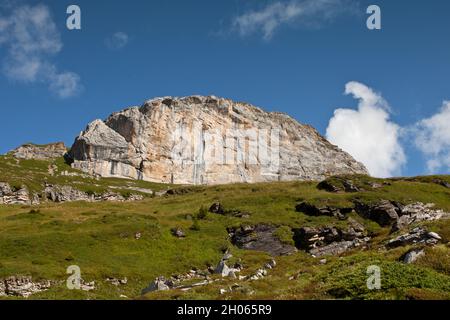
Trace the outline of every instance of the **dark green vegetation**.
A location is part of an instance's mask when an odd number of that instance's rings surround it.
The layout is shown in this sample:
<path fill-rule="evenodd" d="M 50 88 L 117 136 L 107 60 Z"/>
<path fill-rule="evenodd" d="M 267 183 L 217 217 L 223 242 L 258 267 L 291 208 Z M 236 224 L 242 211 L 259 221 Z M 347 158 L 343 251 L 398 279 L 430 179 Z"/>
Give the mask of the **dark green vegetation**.
<path fill-rule="evenodd" d="M 347 207 L 355 198 L 367 203 L 382 199 L 399 201 L 405 204 L 413 202 L 435 203 L 437 207 L 450 212 L 450 190 L 435 180 L 450 182 L 450 177 L 381 180 L 358 176 L 351 179 L 361 191 L 332 193 L 316 188 L 317 182 L 296 182 L 199 187 L 174 187 L 174 193 L 160 197 L 147 196 L 144 201 L 129 203 L 43 203 L 39 207 L 17 206 L 0 206 L 0 279 L 14 275 L 33 276 L 34 280 L 44 279 L 61 280 L 60 284 L 31 297 L 38 299 L 119 299 L 121 295 L 131 298 L 140 298 L 140 291 L 157 277 L 188 272 L 192 268 L 205 269 L 209 266 L 215 267 L 228 247 L 236 260 L 240 259 L 244 267 L 242 275 L 251 274 L 272 258 L 268 254 L 238 249 L 229 242 L 227 227 L 266 222 L 277 226 L 276 236 L 283 242 L 292 243 L 290 228 L 310 226 L 346 225 L 346 221 L 326 216 L 312 217 L 295 211 L 295 206 L 301 201 Z M 439 233 L 444 239 L 443 243 L 426 249 L 426 255 L 410 266 L 397 261 L 411 247 L 402 247 L 387 251 L 378 250 L 389 236 L 389 230 L 351 213 L 351 217 L 364 225 L 373 235 L 370 250 L 354 250 L 339 257 L 326 257 L 326 264 L 302 251 L 290 256 L 276 257 L 277 265 L 263 280 L 243 281 L 225 278 L 211 284 L 185 292 L 178 290 L 149 293 L 144 297 L 150 299 L 334 299 L 450 299 L 450 285 L 450 220 L 444 220 L 424 224 L 432 231 Z M 93 179 L 80 176 L 49 176 L 47 167 L 53 163 L 44 161 L 17 161 L 8 157 L 0 157 L 0 182 L 8 182 L 13 186 L 27 185 L 32 190 L 41 191 L 43 182 L 69 185 L 94 192 L 113 186 L 125 192 L 129 186 L 161 190 L 168 186 L 142 182 L 114 179 Z M 79 265 L 84 280 L 96 282 L 96 290 L 88 292 L 68 290 L 65 285 L 66 270 L 69 265 Z M 382 290 L 369 291 L 366 286 L 366 268 L 370 265 L 379 265 L 382 271 Z M 208 213 L 205 209 L 218 200 L 227 210 L 236 210 L 250 214 L 246 218 Z M 219 290 L 237 282 L 248 289 L 220 295 Z M 107 277 L 128 278 L 128 284 L 116 287 L 104 281 Z M 65 171 L 74 172 L 62 159 L 55 162 L 59 172 Z M 174 228 L 183 228 L 186 238 L 175 238 L 170 231 Z M 136 233 L 142 236 L 136 240 Z"/>

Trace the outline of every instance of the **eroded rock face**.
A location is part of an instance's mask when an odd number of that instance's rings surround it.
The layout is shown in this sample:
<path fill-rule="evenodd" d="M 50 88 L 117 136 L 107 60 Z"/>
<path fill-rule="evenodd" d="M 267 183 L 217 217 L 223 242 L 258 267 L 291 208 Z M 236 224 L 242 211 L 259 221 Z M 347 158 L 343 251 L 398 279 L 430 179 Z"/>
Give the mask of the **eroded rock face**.
<path fill-rule="evenodd" d="M 426 204 L 419 202 L 406 205 L 397 202 L 385 200 L 382 200 L 373 204 L 365 204 L 355 200 L 355 211 L 364 218 L 372 220 L 383 226 L 392 226 L 392 232 L 395 232 L 405 228 L 411 224 L 426 221 L 433 221 L 450 217 L 450 214 L 438 209 L 433 209 L 435 205 L 432 203 Z"/>
<path fill-rule="evenodd" d="M 427 204 L 419 202 L 406 205 L 401 207 L 400 217 L 393 226 L 392 231 L 394 232 L 403 229 L 409 225 L 419 222 L 426 221 L 433 221 L 448 217 L 450 217 L 450 215 L 442 210 L 437 209 L 433 209 L 435 205 L 431 203 Z"/>
<path fill-rule="evenodd" d="M 70 186 L 46 184 L 41 195 L 37 193 L 31 193 L 25 185 L 20 188 L 13 188 L 7 183 L 0 182 L 0 205 L 12 205 L 16 204 L 27 205 L 38 205 L 43 201 L 50 201 L 59 203 L 66 202 L 82 201 L 89 202 L 112 201 L 119 202 L 130 201 L 138 201 L 143 200 L 144 196 L 137 194 L 131 194 L 126 197 L 118 193 L 110 191 L 98 194 L 84 192 Z"/>
<path fill-rule="evenodd" d="M 370 240 L 370 238 L 366 236 L 364 227 L 355 221 L 350 221 L 350 225 L 346 231 L 339 228 L 333 227 L 314 228 L 306 227 L 294 229 L 294 239 L 297 247 L 308 252 L 315 257 L 330 255 L 338 255 L 355 248 L 365 246 Z"/>
<path fill-rule="evenodd" d="M 143 106 L 130 108 L 112 115 L 104 121 L 96 120 L 87 126 L 86 130 L 77 137 L 69 155 L 73 160 L 72 166 L 92 174 L 98 174 L 105 177 L 119 177 L 166 183 L 189 184 L 223 184 L 227 183 L 302 180 L 320 180 L 332 175 L 347 174 L 367 174 L 365 167 L 349 155 L 328 142 L 314 128 L 299 123 L 285 114 L 277 113 L 269 113 L 246 103 L 237 103 L 230 100 L 213 97 L 192 96 L 183 98 L 160 98 L 147 101 Z"/>
<path fill-rule="evenodd" d="M 139 201 L 143 199 L 143 195 L 132 194 L 125 198 L 121 194 L 109 191 L 101 194 L 96 194 L 84 192 L 74 188 L 70 186 L 60 185 L 55 185 L 47 184 L 44 190 L 45 198 L 50 201 L 59 203 L 64 202 L 84 201 L 87 202 L 113 201 L 117 202 L 132 201 Z"/>
<path fill-rule="evenodd" d="M 57 158 L 62 157 L 67 153 L 67 149 L 63 142 L 54 143 L 43 145 L 25 144 L 10 152 L 15 158 L 20 159 L 26 159 L 45 160 Z"/>
<path fill-rule="evenodd" d="M 31 194 L 28 189 L 24 186 L 17 188 L 12 187 L 7 183 L 0 182 L 0 204 L 11 205 L 17 204 L 28 205 L 38 205 L 40 202 L 39 196 L 35 193 Z"/>
<path fill-rule="evenodd" d="M 372 220 L 376 222 L 382 226 L 387 226 L 391 225 L 396 222 L 399 218 L 399 214 L 401 213 L 401 209 L 400 205 L 387 200 L 383 200 L 375 204 L 366 204 L 358 202 L 355 203 L 355 211 L 363 217 Z"/>

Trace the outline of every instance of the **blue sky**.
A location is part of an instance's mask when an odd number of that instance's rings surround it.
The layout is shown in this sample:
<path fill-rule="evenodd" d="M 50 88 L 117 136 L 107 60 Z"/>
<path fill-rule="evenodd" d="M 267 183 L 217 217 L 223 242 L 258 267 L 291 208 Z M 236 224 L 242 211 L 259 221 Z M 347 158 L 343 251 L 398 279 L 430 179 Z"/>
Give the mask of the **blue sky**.
<path fill-rule="evenodd" d="M 140 105 L 144 100 L 158 96 L 215 95 L 252 103 L 269 111 L 284 111 L 299 121 L 312 125 L 334 142 L 356 135 L 355 139 L 339 146 L 363 159 L 379 156 L 384 167 L 373 169 L 381 175 L 413 175 L 433 173 L 450 173 L 450 132 L 445 123 L 449 117 L 444 100 L 450 100 L 450 60 L 449 21 L 450 2 L 444 0 L 420 1 L 368 1 L 320 0 L 324 5 L 307 11 L 310 0 L 263 1 L 259 0 L 194 0 L 129 0 L 25 1 L 0 0 L 0 99 L 1 103 L 0 154 L 26 142 L 44 143 L 61 140 L 69 145 L 88 122 L 129 106 Z M 34 49 L 20 49 L 24 56 L 18 60 L 16 42 L 24 40 L 10 31 L 7 25 L 27 18 L 17 13 L 20 8 L 28 8 L 29 13 L 36 8 L 51 15 L 44 21 L 54 23 L 54 28 L 43 26 L 31 31 L 36 37 L 28 40 L 35 44 L 50 37 L 57 46 Z M 66 25 L 66 8 L 71 4 L 78 4 L 82 13 L 82 30 L 67 30 Z M 366 7 L 376 3 L 382 11 L 382 30 L 368 30 L 366 26 Z M 11 72 L 34 58 L 38 59 L 42 70 L 31 76 Z M 364 110 L 373 110 L 376 115 L 369 133 Z M 353 113 L 333 115 L 337 108 L 353 109 Z M 354 133 L 345 125 L 349 120 L 358 131 Z M 371 144 L 361 143 L 365 138 L 372 139 Z M 330 121 L 333 117 L 335 130 L 331 130 Z"/>

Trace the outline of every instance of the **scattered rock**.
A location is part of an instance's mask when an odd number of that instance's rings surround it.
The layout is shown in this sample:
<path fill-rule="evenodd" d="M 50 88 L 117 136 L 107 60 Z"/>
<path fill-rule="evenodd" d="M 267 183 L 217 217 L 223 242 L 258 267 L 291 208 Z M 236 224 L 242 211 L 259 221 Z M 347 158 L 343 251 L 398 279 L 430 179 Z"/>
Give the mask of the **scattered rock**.
<path fill-rule="evenodd" d="M 370 182 L 368 183 L 371 188 L 374 189 L 378 189 L 383 187 L 383 184 L 375 182 Z"/>
<path fill-rule="evenodd" d="M 267 270 L 263 268 L 260 268 L 252 275 L 247 278 L 251 281 L 253 281 L 263 279 L 266 275 L 267 277 Z"/>
<path fill-rule="evenodd" d="M 444 218 L 450 216 L 450 214 L 440 210 L 436 210 L 432 209 L 435 205 L 431 203 L 427 204 L 424 204 L 420 202 L 404 205 L 397 202 L 385 200 L 381 200 L 380 202 L 373 204 L 365 204 L 355 200 L 355 211 L 363 217 L 374 221 L 383 226 L 388 226 L 392 225 L 392 233 L 405 228 L 414 223 L 424 221 L 432 221 Z"/>
<path fill-rule="evenodd" d="M 205 280 L 203 281 L 187 285 L 183 285 L 176 287 L 172 288 L 174 289 L 178 289 L 182 291 L 188 291 L 192 289 L 193 288 L 207 285 L 212 282 L 208 281 L 210 280 Z"/>
<path fill-rule="evenodd" d="M 317 186 L 318 190 L 324 190 L 330 192 L 336 193 L 342 191 L 351 193 L 363 191 L 357 186 L 356 186 L 352 180 L 342 177 L 333 177 L 333 180 L 329 179 L 320 182 Z"/>
<path fill-rule="evenodd" d="M 407 233 L 399 236 L 395 238 L 390 240 L 386 245 L 388 249 L 409 245 L 416 244 L 435 245 L 440 241 L 441 237 L 431 231 L 431 235 L 426 229 L 421 227 L 418 227 Z"/>
<path fill-rule="evenodd" d="M 369 237 L 365 236 L 365 229 L 360 225 L 356 223 L 355 224 L 351 224 L 347 230 L 342 230 L 338 228 L 334 227 L 313 228 L 305 227 L 298 229 L 294 229 L 294 238 L 297 248 L 302 249 L 317 257 L 328 255 L 338 255 L 351 249 L 358 247 L 365 246 L 370 241 Z"/>
<path fill-rule="evenodd" d="M 428 236 L 431 238 L 435 239 L 439 241 L 443 239 L 436 233 L 434 232 L 428 232 Z"/>
<path fill-rule="evenodd" d="M 274 256 L 287 255 L 292 254 L 298 250 L 292 245 L 281 242 L 275 234 L 277 227 L 264 224 L 259 224 L 254 226 L 243 226 L 236 228 L 229 228 L 228 231 L 232 243 L 241 249 L 261 251 L 266 252 Z"/>
<path fill-rule="evenodd" d="M 408 264 L 414 263 L 417 259 L 426 254 L 424 249 L 412 249 L 409 251 L 400 258 L 400 259 L 403 263 Z"/>
<path fill-rule="evenodd" d="M 227 251 L 222 258 L 223 261 L 226 261 L 232 258 L 233 256 L 232 254 Z"/>
<path fill-rule="evenodd" d="M 129 282 L 128 281 L 126 277 L 122 279 L 112 278 L 107 278 L 105 281 L 110 283 L 115 286 L 125 285 Z"/>
<path fill-rule="evenodd" d="M 151 283 L 148 287 L 142 290 L 142 294 L 155 291 L 163 291 L 167 290 L 178 289 L 182 291 L 188 291 L 193 288 L 206 285 L 212 282 L 211 281 L 206 272 L 196 270 L 190 270 L 190 272 L 186 274 L 182 275 L 173 275 L 169 280 L 162 276 L 157 278 Z M 182 284 L 183 281 L 191 281 L 194 279 L 203 279 L 199 282 L 186 284 Z M 233 270 L 232 268 L 228 270 Z"/>
<path fill-rule="evenodd" d="M 344 180 L 343 183 L 344 188 L 345 192 L 354 193 L 352 192 L 357 192 L 361 191 L 358 187 L 353 184 L 353 181 L 349 180 Z"/>
<path fill-rule="evenodd" d="M 95 281 L 87 282 L 81 279 L 80 284 L 80 289 L 84 291 L 90 291 L 95 290 Z"/>
<path fill-rule="evenodd" d="M 179 187 L 181 188 L 170 189 L 166 190 L 165 193 L 167 195 L 183 195 L 191 193 L 196 191 L 194 188 L 186 187 Z M 200 190 L 196 190 L 198 191 Z"/>
<path fill-rule="evenodd" d="M 247 295 L 251 295 L 254 294 L 254 290 L 253 290 L 250 288 L 241 284 L 235 283 L 234 284 L 230 286 L 226 289 L 225 288 L 221 288 L 219 291 L 219 294 L 223 295 L 227 293 L 239 293 Z"/>
<path fill-rule="evenodd" d="M 182 228 L 176 227 L 177 228 L 172 228 L 171 231 L 172 235 L 178 238 L 184 238 L 186 237 L 185 233 Z"/>
<path fill-rule="evenodd" d="M 13 296 L 24 297 L 26 298 L 36 293 L 48 290 L 53 284 L 53 282 L 49 280 L 45 280 L 37 282 L 32 282 L 32 277 L 24 276 L 14 276 L 0 281 L 0 296 Z"/>
<path fill-rule="evenodd" d="M 312 256 L 317 257 L 325 256 L 330 255 L 339 255 L 347 251 L 358 247 L 365 246 L 371 239 L 367 237 L 362 239 L 355 239 L 351 241 L 346 241 L 334 242 L 330 244 L 312 249 L 309 251 Z"/>
<path fill-rule="evenodd" d="M 308 202 L 302 202 L 296 206 L 296 211 L 301 212 L 307 215 L 312 216 L 332 216 L 336 217 L 340 219 L 345 219 L 347 214 L 351 213 L 353 210 L 353 208 L 341 208 L 333 207 L 325 205 L 321 206 L 314 205 Z"/>
<path fill-rule="evenodd" d="M 268 270 L 275 268 L 276 266 L 276 262 L 273 258 L 272 260 L 265 264 L 264 267 L 266 269 L 270 269 Z"/>
<path fill-rule="evenodd" d="M 225 214 L 225 211 L 221 203 L 217 202 L 213 204 L 212 204 L 210 208 L 209 207 L 209 212 L 217 214 L 221 214 L 221 215 Z"/>
<path fill-rule="evenodd" d="M 141 232 L 136 232 L 135 235 L 135 240 L 139 240 L 142 236 Z"/>
<path fill-rule="evenodd" d="M 392 228 L 392 232 L 395 232 L 404 229 L 408 226 L 414 223 L 425 221 L 433 221 L 441 219 L 445 217 L 449 217 L 450 215 L 442 210 L 436 210 L 432 209 L 435 205 L 432 203 L 426 204 L 419 202 L 399 207 L 400 212 L 399 213 L 400 217 L 394 224 Z"/>
<path fill-rule="evenodd" d="M 167 280 L 163 277 L 158 277 L 151 283 L 150 283 L 148 287 L 142 290 L 141 294 L 143 295 L 148 293 L 150 292 L 159 291 L 163 291 L 170 290 L 172 287 L 173 289 L 173 282 L 169 280 Z"/>
<path fill-rule="evenodd" d="M 341 191 L 341 188 L 332 183 L 328 180 L 325 180 L 321 182 L 317 185 L 317 188 L 320 190 L 324 190 L 329 192 L 333 192 L 335 193 Z"/>
<path fill-rule="evenodd" d="M 250 216 L 250 214 L 245 212 L 241 212 L 240 210 L 225 210 L 221 203 L 217 202 L 213 204 L 212 204 L 208 211 L 212 213 L 223 215 L 231 216 L 239 218 L 249 218 Z"/>
<path fill-rule="evenodd" d="M 231 277 L 235 278 L 237 273 L 241 271 L 239 268 L 229 268 L 224 260 L 221 260 L 216 268 L 214 272 L 215 274 L 219 274 L 223 277 Z"/>

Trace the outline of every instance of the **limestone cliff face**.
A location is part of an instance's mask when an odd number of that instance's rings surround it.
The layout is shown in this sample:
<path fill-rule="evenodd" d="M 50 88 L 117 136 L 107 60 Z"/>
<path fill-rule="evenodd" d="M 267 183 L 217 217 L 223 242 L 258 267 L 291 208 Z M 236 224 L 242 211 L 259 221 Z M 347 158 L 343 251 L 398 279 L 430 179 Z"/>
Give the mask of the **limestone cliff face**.
<path fill-rule="evenodd" d="M 298 180 L 319 180 L 331 175 L 346 174 L 368 174 L 366 168 L 349 155 L 327 141 L 314 128 L 299 123 L 287 115 L 280 113 L 269 113 L 249 104 L 213 97 L 192 96 L 183 98 L 159 98 L 147 101 L 143 106 L 130 108 L 112 115 L 104 121 L 94 120 L 76 139 L 68 155 L 74 160 L 72 166 L 92 174 L 98 174 L 104 177 L 119 177 L 166 183 L 187 184 L 224 184 L 229 183 Z"/>

